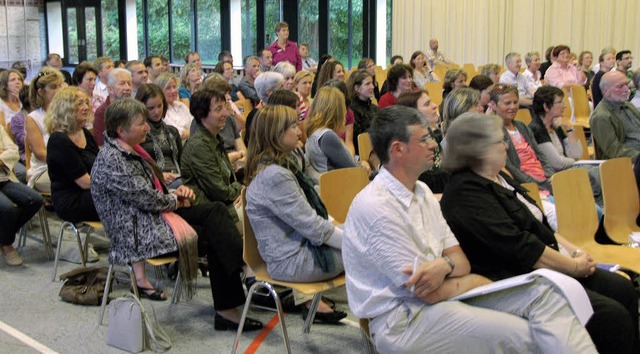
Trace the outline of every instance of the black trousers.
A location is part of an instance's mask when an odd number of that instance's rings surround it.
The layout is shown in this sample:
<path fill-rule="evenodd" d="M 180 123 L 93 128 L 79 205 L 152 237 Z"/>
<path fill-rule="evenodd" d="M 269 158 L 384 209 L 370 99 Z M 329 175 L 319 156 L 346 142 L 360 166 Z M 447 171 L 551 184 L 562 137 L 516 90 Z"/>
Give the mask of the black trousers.
<path fill-rule="evenodd" d="M 608 353 L 640 353 L 640 347 L 638 329 L 638 298 L 631 282 L 619 275 L 596 268 L 595 273 L 588 278 L 578 279 L 585 288 L 592 305 L 594 312 L 586 327 L 597 349 L 601 354 Z"/>
<path fill-rule="evenodd" d="M 201 256 L 207 256 L 209 267 L 209 275 L 215 310 L 224 310 L 234 308 L 244 304 L 245 296 L 240 275 L 243 264 L 242 256 L 243 244 L 242 239 L 225 205 L 221 202 L 213 202 L 190 207 L 178 209 L 177 213 L 194 228 L 198 235 L 198 249 Z"/>
<path fill-rule="evenodd" d="M 9 181 L 0 182 L 0 246 L 8 246 L 14 243 L 16 234 L 21 227 L 36 214 L 43 204 L 43 199 L 39 193 L 23 184 Z"/>

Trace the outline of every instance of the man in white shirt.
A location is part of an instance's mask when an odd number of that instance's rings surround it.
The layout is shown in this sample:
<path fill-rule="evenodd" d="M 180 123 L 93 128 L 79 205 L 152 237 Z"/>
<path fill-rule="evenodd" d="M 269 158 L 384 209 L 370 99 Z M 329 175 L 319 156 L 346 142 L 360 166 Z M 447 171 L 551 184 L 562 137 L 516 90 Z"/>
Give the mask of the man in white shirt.
<path fill-rule="evenodd" d="M 107 57 L 100 57 L 95 60 L 94 63 L 95 68 L 98 70 L 98 79 L 95 86 L 94 91 L 94 95 L 100 95 L 101 97 L 108 98 L 109 94 L 107 82 L 107 77 L 110 72 L 114 67 L 114 64 L 111 58 Z"/>
<path fill-rule="evenodd" d="M 147 83 L 154 83 L 156 78 L 165 71 L 162 61 L 160 57 L 153 55 L 155 56 L 150 56 L 144 59 L 144 64 L 147 68 L 148 76 Z"/>
<path fill-rule="evenodd" d="M 522 106 L 531 106 L 533 96 L 529 94 L 525 77 L 520 73 L 521 63 L 522 62 L 520 53 L 510 52 L 505 56 L 505 62 L 507 69 L 500 77 L 499 83 L 510 85 L 517 87 L 519 96 L 519 104 Z"/>
<path fill-rule="evenodd" d="M 299 48 L 299 52 L 302 59 L 302 69 L 305 71 L 316 74 L 317 70 L 317 63 L 314 59 L 309 56 L 309 52 L 308 45 L 303 43 L 304 44 L 300 44 Z"/>
<path fill-rule="evenodd" d="M 513 288 L 459 302 L 446 300 L 491 281 L 481 276 L 471 273 L 469 262 L 443 217 L 438 202 L 428 187 L 418 180 L 418 176 L 432 165 L 437 145 L 430 134 L 424 117 L 415 109 L 397 105 L 383 109 L 373 122 L 369 131 L 374 149 L 383 165 L 375 179 L 355 197 L 348 214 L 343 242 L 343 259 L 346 272 L 348 303 L 355 316 L 370 319 L 369 327 L 376 349 L 383 353 L 408 352 L 458 353 L 523 352 L 595 352 L 591 339 L 575 317 L 564 298 L 546 281 L 538 279 L 532 285 Z"/>

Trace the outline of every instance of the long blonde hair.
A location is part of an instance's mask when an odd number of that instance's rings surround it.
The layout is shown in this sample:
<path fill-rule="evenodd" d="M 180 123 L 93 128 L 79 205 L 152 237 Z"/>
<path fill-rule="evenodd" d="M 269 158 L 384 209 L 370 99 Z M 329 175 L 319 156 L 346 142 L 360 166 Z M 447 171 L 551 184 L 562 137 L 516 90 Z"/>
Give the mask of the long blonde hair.
<path fill-rule="evenodd" d="M 29 90 L 29 98 L 32 109 L 44 108 L 46 103 L 45 100 L 44 95 L 39 92 L 39 89 L 43 89 L 49 86 L 53 88 L 56 88 L 64 83 L 64 77 L 60 71 L 51 67 L 43 67 L 32 81 Z"/>
<path fill-rule="evenodd" d="M 253 121 L 249 139 L 248 147 L 245 184 L 249 185 L 253 178 L 259 173 L 261 169 L 271 164 L 276 164 L 289 169 L 298 169 L 297 165 L 291 157 L 289 149 L 283 144 L 283 135 L 291 126 L 297 124 L 297 115 L 295 110 L 287 106 L 281 105 L 274 105 L 265 107 L 259 110 L 255 116 Z"/>
<path fill-rule="evenodd" d="M 88 98 L 88 96 L 84 91 L 84 90 L 76 86 L 69 86 L 58 91 L 52 100 L 46 113 L 45 120 L 45 124 L 48 132 L 60 131 L 66 134 L 72 133 L 82 128 L 77 121 L 76 112 L 76 100 L 78 93 L 80 93 Z"/>
<path fill-rule="evenodd" d="M 321 87 L 318 91 L 314 99 L 305 121 L 306 125 L 306 130 L 307 136 L 311 136 L 314 131 L 324 127 L 328 128 L 338 133 L 344 132 L 346 121 L 346 112 L 345 97 L 339 89 L 332 87 Z"/>

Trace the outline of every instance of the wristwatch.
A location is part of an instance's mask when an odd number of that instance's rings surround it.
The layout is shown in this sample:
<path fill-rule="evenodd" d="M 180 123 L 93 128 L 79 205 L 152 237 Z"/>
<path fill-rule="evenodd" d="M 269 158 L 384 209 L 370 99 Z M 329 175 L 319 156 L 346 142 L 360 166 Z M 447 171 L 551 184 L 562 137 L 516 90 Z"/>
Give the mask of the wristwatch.
<path fill-rule="evenodd" d="M 448 263 L 451 268 L 451 270 L 447 275 L 447 276 L 451 274 L 454 270 L 455 268 L 455 264 L 451 258 L 447 256 L 443 256 L 442 258 Z"/>

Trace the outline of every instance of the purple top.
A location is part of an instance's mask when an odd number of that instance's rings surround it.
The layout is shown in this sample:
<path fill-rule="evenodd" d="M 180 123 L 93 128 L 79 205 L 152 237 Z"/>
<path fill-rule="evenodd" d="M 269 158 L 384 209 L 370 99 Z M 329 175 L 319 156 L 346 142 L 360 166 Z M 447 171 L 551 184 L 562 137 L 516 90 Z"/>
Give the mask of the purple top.
<path fill-rule="evenodd" d="M 285 61 L 289 62 L 296 68 L 296 72 L 302 71 L 302 60 L 296 43 L 288 40 L 284 50 L 279 47 L 276 41 L 270 45 L 267 49 L 273 54 L 273 65 L 275 66 L 278 62 Z"/>
<path fill-rule="evenodd" d="M 26 161 L 24 140 L 26 135 L 25 130 L 24 124 L 25 118 L 24 111 L 21 111 L 12 117 L 10 124 L 11 131 L 14 137 L 15 141 L 18 146 L 19 150 L 20 160 L 22 162 Z"/>

